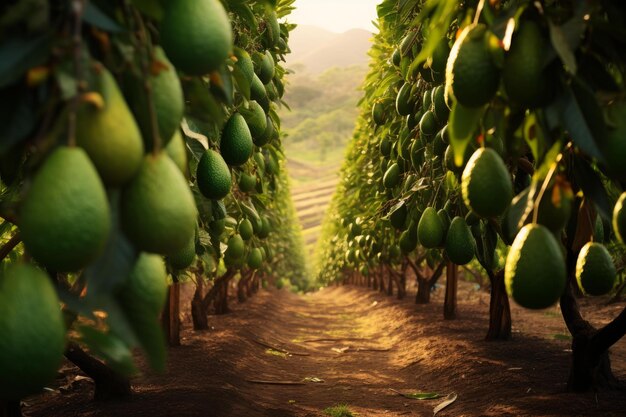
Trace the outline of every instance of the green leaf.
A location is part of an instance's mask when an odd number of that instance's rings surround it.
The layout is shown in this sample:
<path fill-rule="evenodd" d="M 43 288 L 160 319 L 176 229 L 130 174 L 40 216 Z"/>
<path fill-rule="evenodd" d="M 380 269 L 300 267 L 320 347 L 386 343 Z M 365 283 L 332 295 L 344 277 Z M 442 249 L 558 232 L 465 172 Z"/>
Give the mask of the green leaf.
<path fill-rule="evenodd" d="M 123 307 L 114 297 L 102 297 L 99 301 L 103 311 L 107 312 L 107 322 L 111 332 L 117 335 L 128 345 L 132 347 L 140 347 L 146 354 L 149 363 L 152 368 L 158 371 L 164 371 L 166 358 L 165 339 L 158 318 L 151 309 L 145 309 L 139 304 Z"/>
<path fill-rule="evenodd" d="M 91 327 L 84 326 L 80 326 L 78 330 L 81 336 L 81 341 L 88 346 L 90 352 L 104 360 L 107 365 L 120 374 L 128 376 L 135 374 L 137 370 L 134 364 L 132 353 L 128 346 L 118 337 L 111 333 L 103 333 Z"/>
<path fill-rule="evenodd" d="M 48 59 L 51 51 L 51 37 L 47 34 L 34 38 L 28 38 L 12 37 L 5 40 L 0 45 L 0 89 L 18 80 L 29 68 L 41 65 Z"/>
<path fill-rule="evenodd" d="M 140 344 L 140 346 L 146 354 L 151 367 L 158 372 L 163 372 L 165 368 L 167 354 L 164 335 L 158 317 L 151 315 L 149 311 L 139 311 L 135 305 L 135 310 L 129 316 L 129 320 Z"/>
<path fill-rule="evenodd" d="M 540 160 L 544 153 L 546 145 L 542 130 L 538 123 L 538 121 L 535 113 L 530 113 L 524 120 L 523 128 L 524 138 L 530 149 L 533 154 L 534 160 Z"/>
<path fill-rule="evenodd" d="M 233 4 L 230 8 L 234 13 L 238 15 L 247 26 L 253 35 L 258 35 L 258 22 L 253 11 L 248 4 Z"/>
<path fill-rule="evenodd" d="M 248 217 L 254 219 L 254 221 L 259 221 L 260 217 L 255 207 L 251 204 L 245 201 L 241 201 L 240 203 L 242 210 L 245 214 Z"/>
<path fill-rule="evenodd" d="M 608 133 L 604 118 L 604 114 L 600 106 L 595 94 L 587 84 L 580 77 L 574 77 L 572 80 L 571 87 L 580 109 L 594 140 L 595 144 L 605 143 L 608 136 Z"/>
<path fill-rule="evenodd" d="M 88 23 L 105 31 L 113 33 L 119 33 L 127 31 L 110 17 L 93 4 L 93 2 L 87 2 L 84 11 L 83 16 L 83 20 Z"/>
<path fill-rule="evenodd" d="M 568 72 L 575 75 L 577 71 L 577 64 L 575 55 L 568 42 L 565 34 L 562 29 L 551 22 L 549 22 L 550 36 L 552 44 L 565 67 Z"/>
<path fill-rule="evenodd" d="M 211 75 L 210 89 L 213 94 L 221 99 L 225 103 L 230 106 L 233 102 L 234 98 L 234 88 L 233 79 L 230 71 L 226 65 L 222 65 L 216 72 Z"/>
<path fill-rule="evenodd" d="M 199 141 L 194 138 L 190 138 L 192 139 L 187 142 L 189 148 L 191 152 L 191 154 L 194 160 L 199 161 L 207 150 L 203 144 Z"/>
<path fill-rule="evenodd" d="M 132 0 L 132 2 L 141 12 L 154 19 L 158 21 L 162 20 L 164 12 L 163 8 L 158 0 Z"/>
<path fill-rule="evenodd" d="M 212 205 L 212 210 L 213 218 L 219 220 L 223 219 L 225 218 L 227 214 L 227 210 L 225 205 L 223 201 L 221 200 L 216 202 Z"/>
<path fill-rule="evenodd" d="M 560 141 L 556 141 L 552 146 L 546 153 L 542 159 L 537 160 L 541 162 L 535 170 L 533 175 L 533 179 L 540 181 L 546 178 L 548 173 L 557 159 L 557 158 L 563 147 L 563 143 Z"/>
<path fill-rule="evenodd" d="M 472 227 L 471 230 L 476 242 L 476 255 L 479 262 L 486 271 L 492 271 L 498 238 L 498 234 L 494 227 L 490 224 L 485 223 L 482 221 L 477 225 Z"/>
<path fill-rule="evenodd" d="M 570 136 L 575 145 L 588 155 L 593 157 L 600 161 L 604 159 L 597 145 L 597 142 L 593 136 L 597 134 L 600 138 L 607 132 L 600 130 L 595 132 L 590 128 L 599 124 L 597 119 L 599 109 L 593 109 L 598 105 L 593 93 L 590 97 L 583 88 L 575 87 L 580 97 L 579 101 L 572 88 L 566 88 L 551 107 L 554 106 L 563 126 Z M 583 103 L 580 101 L 593 99 L 593 102 Z"/>
<path fill-rule="evenodd" d="M 209 88 L 203 80 L 196 77 L 184 83 L 185 98 L 194 105 L 190 107 L 190 114 L 199 120 L 207 123 L 224 120 L 225 116 L 223 108 L 210 92 Z"/>
<path fill-rule="evenodd" d="M 401 394 L 406 398 L 418 400 L 429 400 L 436 399 L 442 397 L 442 395 L 437 393 L 429 392 L 415 392 L 417 393 Z"/>
<path fill-rule="evenodd" d="M 86 268 L 83 274 L 86 281 L 90 296 L 98 296 L 102 294 L 111 294 L 123 283 L 134 267 L 138 254 L 135 249 L 126 238 L 121 230 L 119 222 L 119 205 L 120 193 L 118 189 L 110 192 L 109 197 L 112 210 L 112 230 L 108 241 L 102 254 Z"/>
<path fill-rule="evenodd" d="M 389 209 L 388 214 L 386 217 L 388 218 L 392 215 L 398 210 L 402 208 L 406 204 L 405 200 L 400 200 Z"/>
<path fill-rule="evenodd" d="M 61 92 L 61 96 L 63 100 L 69 100 L 77 94 L 78 90 L 78 83 L 72 69 L 67 65 L 60 64 L 55 70 L 54 75 L 58 85 Z"/>
<path fill-rule="evenodd" d="M 436 0 L 435 3 L 437 4 L 435 13 L 429 12 L 430 20 L 427 30 L 424 36 L 425 41 L 422 44 L 420 53 L 416 57 L 415 61 L 422 62 L 431 57 L 438 44 L 447 34 L 449 30 L 451 21 L 456 13 L 457 4 L 453 1 L 444 1 Z M 421 13 L 418 18 L 424 18 Z M 423 10 L 429 10 L 426 6 Z M 432 0 L 428 3 L 433 3 Z"/>
<path fill-rule="evenodd" d="M 394 14 L 396 11 L 395 6 L 396 6 L 395 2 L 388 1 L 386 2 L 382 2 L 376 6 L 377 10 L 377 15 L 379 19 L 383 19 L 388 16 Z"/>
<path fill-rule="evenodd" d="M 212 220 L 212 201 L 204 196 L 200 191 L 196 184 L 192 187 L 192 191 L 197 209 L 201 220 L 208 223 Z"/>
<path fill-rule="evenodd" d="M 466 107 L 457 102 L 454 102 L 452 108 L 449 119 L 449 127 L 450 143 L 454 152 L 455 164 L 460 167 L 463 163 L 464 152 L 471 141 L 479 126 L 482 117 L 486 109 L 486 106 L 473 108 Z"/>
<path fill-rule="evenodd" d="M 572 169 L 576 183 L 582 190 L 585 196 L 591 200 L 595 205 L 600 215 L 606 220 L 611 220 L 613 207 L 607 192 L 598 173 L 592 168 L 588 161 L 575 154 L 573 156 L 573 165 Z"/>
<path fill-rule="evenodd" d="M 575 12 L 571 19 L 561 26 L 556 26 L 553 22 L 549 21 L 549 26 L 551 42 L 556 53 L 564 64 L 567 71 L 572 74 L 576 74 L 578 69 L 575 52 L 582 40 L 587 25 L 585 16 L 588 14 L 590 5 L 586 2 L 582 1 L 576 3 L 576 7 Z M 548 65 L 555 56 L 550 50 L 546 55 L 544 65 Z"/>

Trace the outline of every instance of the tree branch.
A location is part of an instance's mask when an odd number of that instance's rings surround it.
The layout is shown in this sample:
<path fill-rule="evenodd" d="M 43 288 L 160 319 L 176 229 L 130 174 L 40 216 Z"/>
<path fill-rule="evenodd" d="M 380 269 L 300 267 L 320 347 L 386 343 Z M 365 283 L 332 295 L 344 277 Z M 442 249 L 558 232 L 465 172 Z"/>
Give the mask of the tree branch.
<path fill-rule="evenodd" d="M 392 265 L 387 264 L 386 266 L 388 271 L 392 274 L 392 276 L 396 277 L 397 278 L 402 276 L 402 274 L 390 266 Z"/>
<path fill-rule="evenodd" d="M 471 269 L 466 265 L 462 265 L 463 270 L 467 271 L 468 272 L 474 277 L 481 287 L 483 287 L 483 276 L 477 272 L 472 269 Z M 495 276 L 495 274 L 491 271 L 487 271 L 488 275 L 492 281 Z"/>
<path fill-rule="evenodd" d="M 17 219 L 14 212 L 6 207 L 2 207 L 4 209 L 0 210 L 0 218 L 1 218 L 5 221 L 10 223 L 14 225 L 17 224 Z"/>
<path fill-rule="evenodd" d="M 132 394 L 130 380 L 124 376 L 114 371 L 101 361 L 93 357 L 86 352 L 76 343 L 69 343 L 69 344 L 64 354 L 67 359 L 73 363 L 92 379 L 96 385 L 94 396 L 94 400 L 106 400 L 114 398 L 121 398 L 130 396 Z"/>
<path fill-rule="evenodd" d="M 417 264 L 411 260 L 412 259 L 407 258 L 408 262 L 408 264 L 414 272 L 418 280 L 423 280 L 424 278 L 424 277 L 421 273 L 421 272 L 417 266 Z"/>
<path fill-rule="evenodd" d="M 82 19 L 84 11 L 84 4 L 82 0 L 75 0 L 71 3 L 73 18 L 73 30 L 72 37 L 73 55 L 74 71 L 77 81 L 77 91 L 71 102 L 70 109 L 68 116 L 68 145 L 72 147 L 76 145 L 76 126 L 77 116 L 80 99 L 80 93 L 82 90 L 82 68 L 81 64 L 82 42 Z"/>
<path fill-rule="evenodd" d="M 202 305 L 204 309 L 208 309 L 211 302 L 214 299 L 221 287 L 221 285 L 227 282 L 235 275 L 234 271 L 229 269 L 225 274 L 220 277 L 216 278 L 212 287 L 207 293 L 202 300 Z"/>
<path fill-rule="evenodd" d="M 562 315 L 566 325 L 572 336 L 575 336 L 583 332 L 592 331 L 594 330 L 593 326 L 584 319 L 581 314 L 579 308 L 578 303 L 573 293 L 572 285 L 570 280 L 568 280 L 566 287 L 560 300 L 560 306 Z"/>
<path fill-rule="evenodd" d="M 0 248 L 0 261 L 7 257 L 15 247 L 21 242 L 21 238 L 18 232 L 13 237 Z"/>
<path fill-rule="evenodd" d="M 445 266 L 445 261 L 442 261 L 433 272 L 432 277 L 431 275 L 431 280 L 435 280 L 439 278 L 442 274 L 443 270 Z"/>
<path fill-rule="evenodd" d="M 593 336 L 590 344 L 591 348 L 595 354 L 599 354 L 607 350 L 618 341 L 626 334 L 626 308 L 624 308 L 620 314 L 608 324 L 596 332 Z"/>

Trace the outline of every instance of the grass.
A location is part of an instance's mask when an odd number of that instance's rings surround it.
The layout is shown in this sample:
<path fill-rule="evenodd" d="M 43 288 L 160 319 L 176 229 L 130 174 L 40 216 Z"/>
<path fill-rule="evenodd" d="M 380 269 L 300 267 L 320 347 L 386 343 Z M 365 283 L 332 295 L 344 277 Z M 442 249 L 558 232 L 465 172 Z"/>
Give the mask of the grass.
<path fill-rule="evenodd" d="M 349 409 L 348 405 L 344 404 L 340 404 L 332 407 L 329 407 L 323 410 L 324 414 L 331 417 L 355 417 L 357 414 L 353 412 Z"/>

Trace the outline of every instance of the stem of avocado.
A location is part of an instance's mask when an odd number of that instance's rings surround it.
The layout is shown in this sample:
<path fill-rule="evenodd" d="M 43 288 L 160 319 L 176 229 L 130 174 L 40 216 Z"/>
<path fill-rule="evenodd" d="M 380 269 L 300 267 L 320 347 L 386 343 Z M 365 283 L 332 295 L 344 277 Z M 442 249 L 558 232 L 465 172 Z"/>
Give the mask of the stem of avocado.
<path fill-rule="evenodd" d="M 80 94 L 83 88 L 82 83 L 81 49 L 82 43 L 82 19 L 84 11 L 84 0 L 73 0 L 71 4 L 73 19 L 73 32 L 72 37 L 73 53 L 74 69 L 77 86 L 77 90 L 72 100 L 68 114 L 68 146 L 72 147 L 76 146 L 76 126 L 77 112 L 80 99 Z"/>

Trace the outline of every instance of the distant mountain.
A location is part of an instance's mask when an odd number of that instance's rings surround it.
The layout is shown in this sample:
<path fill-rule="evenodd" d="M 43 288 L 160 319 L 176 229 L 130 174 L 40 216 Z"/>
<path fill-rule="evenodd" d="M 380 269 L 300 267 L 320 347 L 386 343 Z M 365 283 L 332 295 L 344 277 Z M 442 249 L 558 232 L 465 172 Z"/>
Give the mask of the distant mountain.
<path fill-rule="evenodd" d="M 367 51 L 371 48 L 371 33 L 363 29 L 354 29 L 341 33 L 334 33 L 318 27 L 306 25 L 300 25 L 291 33 L 289 43 L 292 53 L 287 56 L 288 67 L 299 70 L 301 68 L 311 73 L 320 73 L 332 67 L 344 67 L 356 65 L 366 65 L 368 61 Z"/>

